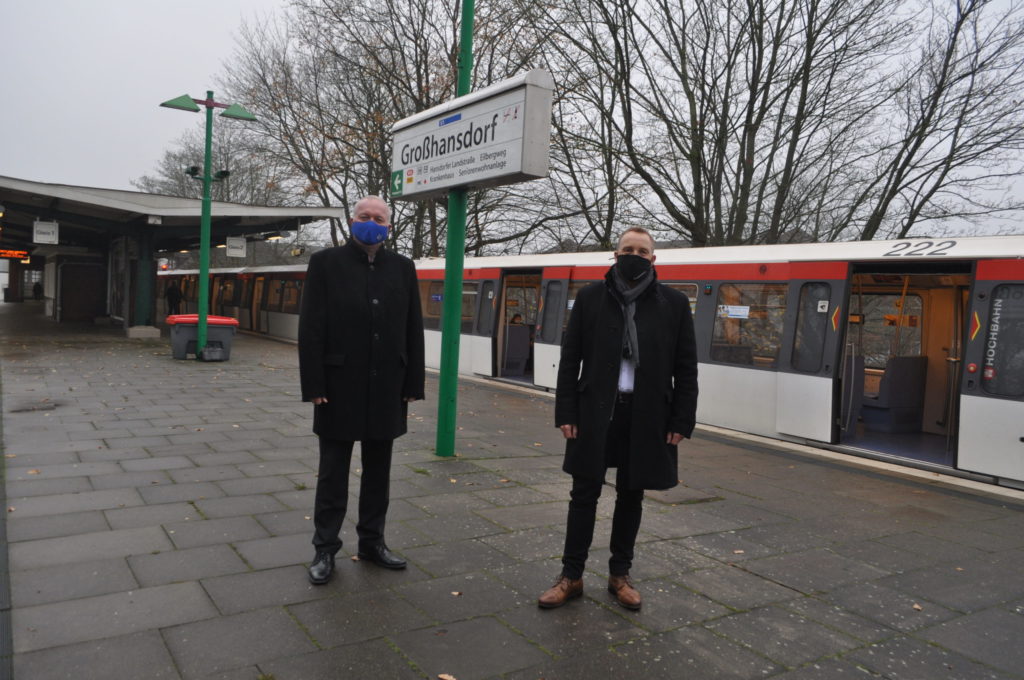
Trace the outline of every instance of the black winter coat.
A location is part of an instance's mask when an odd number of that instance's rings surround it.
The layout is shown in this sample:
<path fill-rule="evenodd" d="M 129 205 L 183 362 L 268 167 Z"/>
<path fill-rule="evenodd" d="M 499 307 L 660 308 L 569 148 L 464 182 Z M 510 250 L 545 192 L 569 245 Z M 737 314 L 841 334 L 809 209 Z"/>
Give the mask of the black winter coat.
<path fill-rule="evenodd" d="M 315 408 L 314 432 L 322 437 L 350 441 L 394 438 L 406 433 L 407 398 L 424 398 L 424 336 L 417 277 L 413 262 L 402 255 L 379 249 L 372 264 L 363 249 L 351 241 L 346 245 L 317 252 L 310 260 L 303 290 L 299 329 L 299 359 L 303 401 L 325 396 L 329 403 Z"/>
<path fill-rule="evenodd" d="M 685 294 L 654 281 L 636 301 L 636 321 L 640 360 L 635 376 L 628 461 L 630 482 L 634 489 L 668 489 L 678 484 L 678 448 L 665 443 L 670 431 L 689 437 L 694 429 L 698 391 L 695 337 L 689 302 Z M 556 425 L 577 424 L 578 438 L 567 440 L 563 471 L 594 480 L 604 480 L 607 461 L 617 459 L 616 452 L 605 452 L 606 436 L 616 402 L 623 344 L 624 318 L 622 308 L 611 292 L 611 271 L 604 281 L 583 287 L 576 297 L 561 352 L 556 395 Z"/>

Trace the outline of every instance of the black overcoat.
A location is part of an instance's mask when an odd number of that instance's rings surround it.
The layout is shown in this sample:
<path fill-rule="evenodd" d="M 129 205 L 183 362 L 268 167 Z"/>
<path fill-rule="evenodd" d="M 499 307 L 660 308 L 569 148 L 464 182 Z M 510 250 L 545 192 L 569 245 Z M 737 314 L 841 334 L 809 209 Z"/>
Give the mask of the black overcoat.
<path fill-rule="evenodd" d="M 424 338 L 418 283 L 412 260 L 380 248 L 371 264 L 364 250 L 352 241 L 343 246 L 319 251 L 311 257 L 303 290 L 299 329 L 299 352 L 300 374 L 303 401 L 325 396 L 329 403 L 315 408 L 314 433 L 324 437 L 349 441 L 369 439 L 392 439 L 406 432 L 407 398 L 424 398 Z"/>
<path fill-rule="evenodd" d="M 639 364 L 635 375 L 628 460 L 630 485 L 636 489 L 669 489 L 678 483 L 678 448 L 665 443 L 670 431 L 689 437 L 694 429 L 698 391 L 695 337 L 689 302 L 685 294 L 654 281 L 636 301 L 635 319 L 639 346 Z M 616 402 L 623 343 L 624 317 L 621 306 L 611 292 L 611 270 L 604 281 L 584 286 L 576 297 L 562 345 L 556 392 L 556 425 L 577 424 L 578 438 L 566 440 L 564 471 L 594 480 L 604 480 L 607 463 L 618 458 L 618 452 L 605 452 L 606 435 Z"/>

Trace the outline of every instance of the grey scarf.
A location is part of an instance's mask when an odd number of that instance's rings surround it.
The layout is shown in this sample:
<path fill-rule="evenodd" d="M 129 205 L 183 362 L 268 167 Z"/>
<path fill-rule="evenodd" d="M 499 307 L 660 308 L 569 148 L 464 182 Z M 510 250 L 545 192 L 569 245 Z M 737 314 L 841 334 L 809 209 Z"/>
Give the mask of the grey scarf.
<path fill-rule="evenodd" d="M 635 302 L 646 290 L 654 280 L 655 275 L 653 267 L 649 269 L 645 275 L 631 288 L 621 276 L 617 268 L 612 266 L 612 279 L 614 291 L 623 311 L 625 324 L 623 340 L 623 357 L 632 362 L 635 366 L 639 366 L 639 346 L 635 318 L 636 307 Z"/>

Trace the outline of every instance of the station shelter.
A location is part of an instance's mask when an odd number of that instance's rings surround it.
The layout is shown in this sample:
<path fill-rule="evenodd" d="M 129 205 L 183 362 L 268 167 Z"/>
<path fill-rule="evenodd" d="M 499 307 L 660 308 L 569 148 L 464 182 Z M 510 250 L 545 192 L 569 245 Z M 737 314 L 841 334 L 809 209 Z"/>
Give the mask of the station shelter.
<path fill-rule="evenodd" d="M 129 330 L 155 325 L 155 275 L 160 254 L 199 249 L 202 207 L 201 200 L 130 191 L 46 183 L 0 176 L 0 257 L 8 262 L 4 302 L 17 302 L 32 298 L 35 281 L 41 283 L 45 314 L 57 321 L 90 321 L 105 317 Z M 343 208 L 319 207 L 267 207 L 213 201 L 211 211 L 211 246 L 224 243 L 227 237 L 245 237 L 250 240 L 297 230 L 303 224 L 344 216 Z"/>

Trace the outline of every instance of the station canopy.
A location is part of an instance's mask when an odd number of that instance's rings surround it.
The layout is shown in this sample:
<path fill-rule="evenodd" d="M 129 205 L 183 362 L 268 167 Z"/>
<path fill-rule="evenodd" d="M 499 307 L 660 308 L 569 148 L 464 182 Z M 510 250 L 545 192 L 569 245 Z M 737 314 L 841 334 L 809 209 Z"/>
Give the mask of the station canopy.
<path fill-rule="evenodd" d="M 4 212 L 0 222 L 0 247 L 33 251 L 33 231 L 36 220 L 58 223 L 60 245 L 104 250 L 112 237 L 123 236 L 134 238 L 149 233 L 155 251 L 198 249 L 201 223 L 201 200 L 129 191 L 46 183 L 0 176 L 0 204 Z M 213 202 L 211 214 L 211 242 L 216 245 L 229 236 L 253 236 L 294 230 L 306 223 L 345 216 L 342 208 L 316 207 L 270 207 Z"/>

